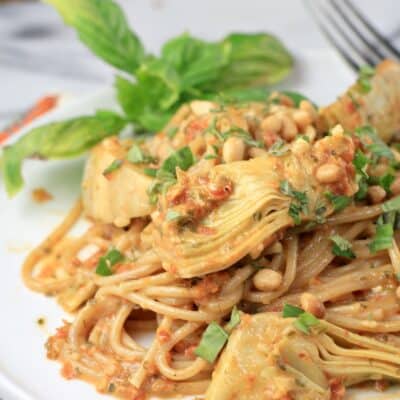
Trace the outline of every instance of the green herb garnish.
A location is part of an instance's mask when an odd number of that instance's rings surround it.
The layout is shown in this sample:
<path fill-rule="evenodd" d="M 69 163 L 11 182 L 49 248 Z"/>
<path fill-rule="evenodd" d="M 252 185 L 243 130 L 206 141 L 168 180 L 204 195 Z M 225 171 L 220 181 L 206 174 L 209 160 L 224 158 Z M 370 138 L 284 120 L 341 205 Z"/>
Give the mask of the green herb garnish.
<path fill-rule="evenodd" d="M 211 363 L 215 361 L 223 347 L 224 347 L 227 341 L 229 336 L 227 332 L 219 325 L 215 322 L 211 322 L 208 326 L 203 334 L 199 345 L 195 350 L 195 354 L 201 358 Z"/>
<path fill-rule="evenodd" d="M 234 306 L 231 313 L 230 320 L 226 326 L 227 327 L 225 327 L 228 332 L 230 332 L 237 326 L 238 326 L 241 320 L 240 315 L 240 313 L 236 306 Z"/>
<path fill-rule="evenodd" d="M 304 311 L 302 308 L 293 305 L 287 304 L 285 304 L 283 308 L 283 318 L 292 318 L 292 317 L 296 318 L 305 312 Z"/>
<path fill-rule="evenodd" d="M 332 204 L 336 212 L 340 211 L 347 207 L 352 201 L 351 197 L 340 195 L 335 195 L 330 192 L 324 192 L 325 196 Z"/>
<path fill-rule="evenodd" d="M 288 153 L 290 151 L 289 150 L 286 146 L 286 142 L 279 138 L 279 139 L 275 141 L 275 142 L 270 148 L 268 151 L 271 155 L 278 156 L 282 156 Z"/>
<path fill-rule="evenodd" d="M 103 174 L 105 176 L 106 176 L 112 173 L 117 170 L 122 166 L 123 162 L 123 160 L 117 159 L 113 161 L 108 167 L 104 169 Z"/>
<path fill-rule="evenodd" d="M 376 232 L 372 242 L 368 245 L 371 253 L 375 253 L 378 251 L 390 248 L 392 247 L 392 241 L 394 232 L 392 223 L 383 223 L 381 224 L 377 224 L 376 228 Z"/>
<path fill-rule="evenodd" d="M 400 211 L 400 196 L 397 196 L 387 201 L 382 204 L 382 209 L 384 212 L 395 211 Z"/>
<path fill-rule="evenodd" d="M 384 157 L 390 160 L 394 160 L 394 156 L 390 148 L 379 136 L 374 128 L 369 125 L 368 125 L 357 128 L 355 131 L 356 135 L 360 137 L 361 141 L 367 150 L 369 150 L 374 156 L 378 157 Z"/>
<path fill-rule="evenodd" d="M 96 274 L 103 276 L 107 276 L 112 275 L 112 270 L 111 268 L 116 264 L 124 259 L 124 258 L 123 254 L 116 249 L 111 249 L 106 255 L 100 258 L 96 268 Z"/>
<path fill-rule="evenodd" d="M 295 225 L 299 225 L 301 222 L 301 213 L 308 214 L 308 198 L 305 192 L 297 191 L 293 189 L 289 181 L 285 180 L 280 182 L 280 191 L 284 194 L 293 198 L 294 199 L 291 203 L 289 207 L 289 211 L 288 212 L 294 221 Z"/>
<path fill-rule="evenodd" d="M 332 252 L 334 255 L 349 258 L 355 258 L 355 254 L 352 250 L 352 244 L 347 240 L 339 235 L 334 235 L 330 237 L 330 239 L 333 243 Z"/>
<path fill-rule="evenodd" d="M 301 308 L 289 304 L 285 304 L 283 308 L 283 318 L 297 318 L 293 323 L 296 329 L 306 334 L 310 334 L 310 328 L 319 324 L 320 321 L 313 315 L 310 313 L 306 312 Z"/>
<path fill-rule="evenodd" d="M 306 312 L 305 312 L 299 316 L 293 323 L 296 329 L 297 329 L 305 334 L 309 334 L 310 332 L 310 328 L 318 325 L 321 322 L 315 316 L 310 313 Z"/>
<path fill-rule="evenodd" d="M 148 154 L 145 153 L 138 145 L 134 144 L 130 149 L 128 152 L 127 156 L 127 160 L 135 164 L 147 164 L 152 163 L 156 161 L 153 157 Z"/>

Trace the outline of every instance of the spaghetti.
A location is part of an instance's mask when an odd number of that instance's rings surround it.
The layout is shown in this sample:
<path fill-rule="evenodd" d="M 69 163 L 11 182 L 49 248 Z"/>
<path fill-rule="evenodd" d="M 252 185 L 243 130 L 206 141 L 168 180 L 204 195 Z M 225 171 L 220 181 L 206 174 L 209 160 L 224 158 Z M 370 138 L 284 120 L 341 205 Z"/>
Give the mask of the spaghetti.
<path fill-rule="evenodd" d="M 192 114 L 173 120 L 179 131 L 172 139 L 161 133 L 139 149 L 151 153 L 153 162 L 141 167 L 160 171 L 147 192 L 157 196 L 151 212 L 133 219 L 123 226 L 102 221 L 87 203 L 89 197 L 94 203 L 97 197 L 85 192 L 95 186 L 104 193 L 111 176 L 86 176 L 85 181 L 103 179 L 101 186 L 88 183 L 84 188 L 84 203 L 80 199 L 59 227 L 27 257 L 23 267 L 23 280 L 32 290 L 56 296 L 64 310 L 77 312 L 74 321 L 65 323 L 47 342 L 48 356 L 61 362 L 63 375 L 68 379 L 79 378 L 92 382 L 100 392 L 108 392 L 125 399 L 143 399 L 148 395 L 205 394 L 216 366 L 199 352 L 199 345 L 212 325 L 227 335 L 236 329 L 229 320 L 232 310 L 241 309 L 240 331 L 245 329 L 247 314 L 281 312 L 285 305 L 300 306 L 307 312 L 318 316 L 326 332 L 301 339 L 311 341 L 319 353 L 320 368 L 331 380 L 308 385 L 325 397 L 300 397 L 290 384 L 273 399 L 320 398 L 342 398 L 346 386 L 373 379 L 398 380 L 399 355 L 387 356 L 391 344 L 399 344 L 400 310 L 398 283 L 400 260 L 396 199 L 387 184 L 383 198 L 378 201 L 371 195 L 359 196 L 366 177 L 376 186 L 390 170 L 394 179 L 400 179 L 396 170 L 396 151 L 377 156 L 370 146 L 385 145 L 380 141 L 362 143 L 356 136 L 346 135 L 337 127 L 329 137 L 318 131 L 318 115 L 309 101 L 298 108 L 284 96 L 278 97 L 280 104 L 228 105 L 200 116 Z M 245 143 L 249 151 L 242 161 L 221 164 L 228 132 Z M 172 172 L 165 170 L 173 158 L 164 155 L 187 147 L 199 161 L 186 168 L 177 161 Z M 281 276 L 275 287 L 262 291 L 255 283 L 254 276 L 267 269 Z M 83 210 L 95 219 L 85 233 L 76 239 L 66 236 L 82 215 Z M 327 164 L 340 166 L 340 180 L 318 179 L 318 169 Z M 357 356 L 363 347 L 374 361 L 370 371 Z M 336 363 L 342 357 L 351 361 L 347 380 Z M 279 129 L 259 131 L 271 116 L 278 120 Z M 121 145 L 115 138 L 101 145 L 108 151 Z M 294 327 L 266 317 L 286 332 Z M 142 335 L 155 334 L 149 345 L 143 345 Z M 291 138 L 285 128 L 294 123 L 297 131 Z M 351 343 L 343 347 L 335 339 L 343 336 Z M 207 394 L 207 399 L 216 399 L 215 385 Z M 383 206 L 391 196 L 396 201 L 389 206 Z M 223 354 L 218 370 L 229 357 Z M 297 376 L 299 372 L 288 366 L 287 371 Z M 298 117 L 301 110 L 309 123 Z M 339 200 L 346 203 L 344 207 L 338 207 Z M 124 163 L 121 168 L 134 168 Z M 232 342 L 240 335 L 233 333 Z"/>

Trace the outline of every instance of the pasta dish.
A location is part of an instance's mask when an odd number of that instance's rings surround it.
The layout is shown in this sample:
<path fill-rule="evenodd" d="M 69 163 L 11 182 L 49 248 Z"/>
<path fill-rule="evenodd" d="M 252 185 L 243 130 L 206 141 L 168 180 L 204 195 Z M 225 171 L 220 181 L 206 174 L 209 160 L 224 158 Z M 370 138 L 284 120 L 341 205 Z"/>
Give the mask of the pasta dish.
<path fill-rule="evenodd" d="M 156 136 L 122 139 L 115 136 L 106 138 L 91 151 L 82 182 L 82 195 L 60 226 L 29 254 L 23 266 L 23 280 L 30 289 L 55 297 L 64 310 L 75 313 L 72 323 L 66 321 L 46 343 L 48 357 L 61 363 L 64 378 L 89 380 L 98 391 L 131 400 L 141 400 L 152 396 L 196 395 L 209 400 L 255 399 L 284 400 L 344 400 L 347 387 L 373 382 L 378 391 L 400 380 L 400 234 L 400 151 L 397 134 L 400 130 L 400 64 L 387 60 L 363 76 L 331 105 L 319 108 L 310 101 L 289 93 L 274 93 L 264 101 L 241 101 L 228 99 L 192 100 L 182 105 Z M 91 223 L 85 233 L 73 236 L 69 232 L 84 215 Z M 152 332 L 152 343 L 142 342 Z"/>

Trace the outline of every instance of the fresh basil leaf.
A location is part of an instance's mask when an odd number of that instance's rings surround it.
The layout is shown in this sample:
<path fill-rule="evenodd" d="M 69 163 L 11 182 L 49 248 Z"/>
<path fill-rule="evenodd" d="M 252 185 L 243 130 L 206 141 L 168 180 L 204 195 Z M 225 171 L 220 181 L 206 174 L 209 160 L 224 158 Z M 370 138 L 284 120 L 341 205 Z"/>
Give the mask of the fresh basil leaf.
<path fill-rule="evenodd" d="M 369 248 L 372 254 L 378 251 L 390 248 L 392 247 L 392 240 L 394 232 L 393 227 L 391 223 L 386 223 L 382 224 L 378 224 L 376 227 L 376 232 L 373 241 L 369 244 Z"/>
<path fill-rule="evenodd" d="M 330 237 L 330 239 L 333 243 L 332 252 L 334 255 L 349 258 L 355 258 L 355 254 L 352 250 L 352 246 L 350 242 L 344 238 L 339 235 L 334 235 Z"/>
<path fill-rule="evenodd" d="M 215 361 L 223 347 L 224 347 L 228 339 L 228 333 L 220 326 L 215 322 L 211 322 L 206 329 L 203 334 L 200 343 L 196 349 L 194 353 L 199 357 L 211 363 Z"/>
<path fill-rule="evenodd" d="M 286 303 L 283 308 L 283 315 L 282 313 L 283 318 L 296 318 L 305 312 L 304 311 L 302 308 L 288 304 Z"/>
<path fill-rule="evenodd" d="M 139 39 L 130 29 L 121 8 L 113 0 L 44 0 L 48 3 L 54 6 L 64 19 L 65 23 L 74 27 L 78 34 L 81 41 L 88 47 L 98 56 L 113 66 L 132 74 L 144 60 L 145 56 L 145 51 Z"/>
<path fill-rule="evenodd" d="M 214 91 L 217 90 L 225 90 L 229 88 L 236 88 L 250 86 L 261 86 L 275 83 L 288 75 L 292 69 L 293 63 L 292 58 L 287 50 L 277 38 L 271 35 L 264 33 L 249 34 L 233 33 L 226 37 L 223 42 L 231 47 L 229 62 L 223 69 L 217 81 L 212 83 L 208 88 Z"/>
<path fill-rule="evenodd" d="M 194 88 L 200 89 L 219 78 L 222 68 L 228 64 L 231 49 L 229 44 L 223 43 L 212 43 L 191 37 L 186 33 L 170 40 L 163 45 L 161 56 L 162 60 L 174 67 L 181 79 L 184 90 L 193 92 Z"/>
<path fill-rule="evenodd" d="M 56 122 L 34 128 L 23 136 L 16 142 L 12 145 L 5 147 L 3 153 L 3 164 L 2 169 L 6 189 L 9 196 L 15 195 L 23 186 L 24 182 L 21 173 L 22 164 L 24 159 L 29 158 L 54 159 L 67 158 L 79 155 L 92 147 L 106 137 L 117 134 L 124 128 L 127 122 L 118 115 L 112 112 L 104 111 L 99 111 L 95 115 L 91 116 L 78 117 L 60 122 Z"/>
<path fill-rule="evenodd" d="M 178 101 L 180 94 L 180 81 L 174 69 L 158 60 L 154 60 L 142 65 L 137 72 L 137 82 L 134 83 L 120 76 L 116 78 L 115 85 L 118 100 L 128 119 L 133 122 L 139 127 L 153 132 L 161 130 L 172 116 L 179 104 Z"/>

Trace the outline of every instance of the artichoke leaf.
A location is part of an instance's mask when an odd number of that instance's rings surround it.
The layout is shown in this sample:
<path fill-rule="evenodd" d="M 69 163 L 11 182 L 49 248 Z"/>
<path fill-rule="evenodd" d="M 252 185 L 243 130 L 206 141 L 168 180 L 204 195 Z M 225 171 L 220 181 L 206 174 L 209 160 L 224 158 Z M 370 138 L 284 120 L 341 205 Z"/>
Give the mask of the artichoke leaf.
<path fill-rule="evenodd" d="M 322 320 L 306 334 L 296 329 L 294 324 L 295 318 L 282 318 L 279 314 L 270 312 L 251 315 L 242 315 L 241 322 L 230 337 L 227 345 L 219 360 L 206 396 L 206 400 L 244 399 L 249 400 L 263 398 L 267 392 L 270 399 L 280 399 L 286 396 L 300 400 L 329 400 L 338 386 L 345 387 L 365 381 L 385 378 L 399 382 L 400 350 L 395 347 L 371 338 L 356 334 Z"/>
<path fill-rule="evenodd" d="M 338 163 L 349 173 L 343 179 L 346 195 L 353 195 L 357 189 L 351 169 L 345 166 L 351 162 L 354 152 L 354 146 L 351 138 L 340 133 L 322 139 L 313 145 L 304 143 L 300 146 L 293 145 L 290 153 L 280 156 L 271 156 L 215 166 L 211 170 L 207 176 L 196 177 L 189 171 L 185 174 L 179 174 L 177 185 L 171 187 L 159 203 L 160 212 L 153 218 L 155 229 L 153 238 L 154 246 L 162 261 L 165 269 L 185 278 L 202 275 L 228 268 L 261 244 L 265 246 L 272 243 L 284 230 L 296 224 L 290 209 L 296 209 L 302 221 L 315 220 L 322 203 L 325 216 L 333 212 L 332 205 L 323 203 L 325 199 L 324 193 L 333 188 L 320 184 L 315 177 L 315 170 L 322 163 L 327 161 Z M 211 205 L 206 197 L 210 189 L 216 186 L 219 182 L 224 182 L 225 187 L 232 187 L 232 192 L 222 200 Z M 169 222 L 167 215 L 172 211 L 179 214 L 181 218 Z M 300 192 L 303 203 L 301 208 L 297 203 Z M 194 209 L 189 206 L 197 202 L 198 207 Z M 287 192 L 289 187 L 295 197 Z M 180 190 L 179 196 L 171 196 Z M 283 182 L 286 186 L 286 190 L 282 190 Z M 200 212 L 201 218 L 196 217 Z"/>

